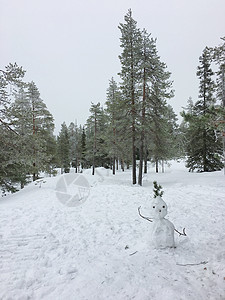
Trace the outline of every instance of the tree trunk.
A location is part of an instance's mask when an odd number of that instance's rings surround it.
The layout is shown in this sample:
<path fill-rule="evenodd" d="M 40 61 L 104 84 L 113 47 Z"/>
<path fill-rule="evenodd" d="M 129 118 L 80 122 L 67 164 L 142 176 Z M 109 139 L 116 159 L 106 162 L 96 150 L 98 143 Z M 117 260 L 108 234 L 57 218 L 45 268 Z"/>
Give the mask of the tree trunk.
<path fill-rule="evenodd" d="M 119 161 L 117 157 L 116 162 L 116 169 L 118 172 L 119 166 Z"/>
<path fill-rule="evenodd" d="M 33 176 L 33 180 L 34 182 L 37 178 L 37 176 L 35 170 L 36 165 L 34 161 L 33 166 L 33 171 L 34 169 Z"/>
<path fill-rule="evenodd" d="M 135 144 L 136 142 L 136 138 L 135 121 L 135 116 L 134 101 L 133 101 L 132 118 L 133 116 L 132 127 L 132 180 L 133 184 L 136 184 L 136 148 Z"/>
<path fill-rule="evenodd" d="M 157 158 L 155 162 L 156 169 L 156 173 L 160 172 L 159 171 L 159 162 Z"/>
<path fill-rule="evenodd" d="M 144 162 L 144 173 L 147 174 L 147 153 L 145 153 Z"/>
<path fill-rule="evenodd" d="M 164 167 L 164 160 L 162 160 L 162 172 L 163 174 L 165 170 Z"/>
<path fill-rule="evenodd" d="M 114 155 L 113 157 L 112 166 L 112 172 L 114 176 L 115 174 L 115 168 L 116 170 L 115 165 L 116 159 Z"/>
<path fill-rule="evenodd" d="M 75 173 L 78 173 L 78 161 L 76 157 L 75 168 Z"/>
<path fill-rule="evenodd" d="M 203 171 L 206 172 L 207 170 L 207 161 L 206 154 L 207 150 L 206 141 L 207 137 L 206 139 L 206 130 L 204 130 L 203 133 Z"/>
<path fill-rule="evenodd" d="M 35 143 L 33 145 L 33 181 L 34 181 L 38 178 L 36 178 L 37 176 L 35 171 L 36 167 L 36 154 Z M 35 139 L 34 137 L 36 133 L 35 118 L 35 111 L 33 99 L 32 100 L 32 115 L 33 131 L 33 142 L 35 142 Z"/>
<path fill-rule="evenodd" d="M 139 167 L 138 182 L 139 185 L 142 186 L 143 170 L 143 144 L 141 144 L 140 150 L 140 154 Z"/>
<path fill-rule="evenodd" d="M 124 173 L 124 161 L 125 160 L 121 159 L 121 168 Z"/>
<path fill-rule="evenodd" d="M 143 170 L 144 151 L 144 144 L 145 132 L 144 128 L 145 124 L 145 92 L 146 78 L 146 74 L 145 69 L 144 67 L 143 80 L 143 93 L 142 110 L 142 118 L 141 123 L 142 127 L 141 134 L 140 146 L 139 153 L 139 170 L 138 183 L 141 187 L 142 186 Z"/>
<path fill-rule="evenodd" d="M 131 103 L 132 125 L 132 180 L 133 184 L 136 184 L 136 143 L 136 132 L 135 121 L 136 117 L 135 100 L 135 87 L 134 82 L 135 84 L 134 64 L 133 49 L 133 44 L 131 40 L 131 90 Z"/>
<path fill-rule="evenodd" d="M 135 135 L 133 132 L 132 145 L 132 153 L 133 151 L 132 156 L 132 176 L 133 184 L 136 184 L 136 152 L 135 139 Z"/>
<path fill-rule="evenodd" d="M 94 142 L 93 157 L 93 162 L 92 171 L 92 175 L 96 174 L 95 173 L 95 158 L 97 147 L 96 139 L 97 131 L 97 123 L 96 110 L 95 112 L 94 127 Z"/>
<path fill-rule="evenodd" d="M 116 145 L 116 130 L 114 126 L 114 113 L 113 115 L 113 175 L 115 175 L 116 168 L 115 163 L 116 165 L 116 154 L 115 156 L 116 149 L 115 151 Z M 113 94 L 113 99 L 114 97 L 114 92 Z M 117 165 L 117 169 L 118 171 L 118 167 Z"/>

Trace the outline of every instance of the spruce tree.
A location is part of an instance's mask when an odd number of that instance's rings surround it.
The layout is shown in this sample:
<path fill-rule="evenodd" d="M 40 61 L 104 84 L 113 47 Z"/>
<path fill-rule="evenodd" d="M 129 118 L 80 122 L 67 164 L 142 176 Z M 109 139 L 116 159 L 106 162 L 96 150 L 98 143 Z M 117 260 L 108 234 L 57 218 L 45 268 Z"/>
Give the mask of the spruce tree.
<path fill-rule="evenodd" d="M 119 152 L 118 139 L 118 135 L 120 131 L 119 125 L 120 123 L 120 117 L 121 117 L 118 110 L 119 106 L 119 103 L 121 99 L 121 94 L 116 82 L 115 81 L 113 77 L 109 82 L 109 86 L 107 90 L 106 111 L 108 118 L 108 122 L 107 141 L 108 151 L 111 157 L 112 163 L 112 171 L 113 175 L 115 175 L 116 167 L 116 159 L 118 159 Z"/>
<path fill-rule="evenodd" d="M 61 173 L 69 173 L 70 169 L 70 156 L 69 139 L 69 135 L 67 126 L 65 122 L 64 121 L 61 125 L 61 129 L 57 138 L 57 155 L 59 160 L 59 164 L 61 169 Z"/>
<path fill-rule="evenodd" d="M 15 95 L 15 100 L 10 106 L 7 113 L 8 119 L 12 120 L 11 121 L 11 126 L 17 134 L 14 138 L 15 146 L 17 150 L 13 156 L 13 163 L 17 168 L 14 167 L 15 176 L 20 183 L 22 189 L 27 181 L 28 174 L 32 172 L 31 164 L 32 160 L 32 153 L 30 150 L 32 147 L 32 128 L 31 124 L 32 114 L 29 99 L 27 96 L 27 92 L 24 88 L 20 88 L 20 90 Z"/>
<path fill-rule="evenodd" d="M 73 168 L 74 166 L 77 174 L 78 171 L 79 158 L 78 151 L 78 132 L 77 125 L 74 124 L 76 123 L 71 122 L 68 128 L 69 144 L 69 159 Z"/>
<path fill-rule="evenodd" d="M 108 166 L 109 162 L 109 158 L 106 149 L 105 139 L 106 127 L 106 116 L 104 111 L 99 102 L 96 104 L 92 103 L 90 110 L 91 114 L 88 119 L 86 125 L 87 142 L 86 147 L 87 147 L 86 156 L 88 160 L 92 166 L 92 175 L 96 174 L 95 173 L 95 168 L 98 166 Z"/>
<path fill-rule="evenodd" d="M 31 107 L 31 122 L 30 126 L 32 129 L 32 138 L 31 136 L 32 144 L 32 150 L 31 148 L 33 159 L 33 168 L 32 172 L 33 176 L 33 182 L 37 179 L 40 171 L 47 171 L 49 168 L 50 162 L 52 158 L 52 154 L 47 155 L 47 150 L 46 152 L 47 147 L 48 139 L 53 137 L 53 133 L 54 127 L 53 117 L 46 107 L 46 105 L 40 97 L 40 93 L 37 87 L 34 82 L 28 83 L 28 89 L 27 96 L 29 99 Z"/>
<path fill-rule="evenodd" d="M 11 95 L 11 103 L 9 100 L 6 106 L 4 104 L 4 123 L 1 127 L 1 132 L 3 139 L 3 153 L 0 154 L 1 158 L 5 162 L 0 165 L 3 169 L 0 172 L 2 175 L 2 182 L 5 187 L 15 191 L 14 185 L 20 183 L 22 189 L 26 183 L 30 174 L 33 174 L 33 180 L 37 179 L 39 171 L 51 171 L 52 160 L 55 147 L 53 133 L 54 126 L 53 119 L 46 106 L 40 98 L 39 91 L 34 83 L 27 84 L 23 84 L 19 81 L 20 88 L 14 89 Z M 16 77 L 16 82 L 18 79 L 16 75 Z"/>
<path fill-rule="evenodd" d="M 0 70 L 0 146 L 0 185 L 3 192 L 8 191 L 15 192 L 16 189 L 14 184 L 23 179 L 19 171 L 20 165 L 21 164 L 15 163 L 14 159 L 20 150 L 17 146 L 18 134 L 15 130 L 12 125 L 11 119 L 9 115 L 9 107 L 13 98 L 13 92 L 23 86 L 23 79 L 25 71 L 15 63 L 15 64 L 10 63 L 10 64 L 6 66 L 4 70 Z"/>
<path fill-rule="evenodd" d="M 159 164 L 160 160 L 165 160 L 171 158 L 169 154 L 170 149 L 169 145 L 171 144 L 170 139 L 174 138 L 169 132 L 174 129 L 170 127 L 175 124 L 175 120 L 174 122 L 175 115 L 172 111 L 172 107 L 167 105 L 167 100 L 173 97 L 172 83 L 170 80 L 171 73 L 167 71 L 167 67 L 165 63 L 161 62 L 159 57 L 156 51 L 155 56 L 155 60 L 153 77 L 147 98 L 147 104 L 146 109 L 147 113 L 148 137 L 148 152 L 151 159 L 155 162 L 156 168 L 157 173 L 159 169 Z M 173 117 L 173 121 L 168 122 L 170 117 L 174 116 Z"/>
<path fill-rule="evenodd" d="M 212 48 L 213 55 L 213 59 L 217 66 L 217 73 L 216 71 L 217 79 L 216 81 L 217 85 L 216 84 L 217 91 L 216 98 L 217 100 L 219 105 L 217 107 L 216 114 L 213 121 L 214 127 L 214 129 L 222 135 L 223 147 L 224 172 L 225 175 L 225 37 L 224 37 L 220 39 L 224 42 L 223 43 L 213 49 Z"/>
<path fill-rule="evenodd" d="M 87 164 L 86 153 L 87 149 L 86 148 L 86 135 L 85 128 L 83 125 L 82 129 L 81 140 L 81 167 L 82 169 L 87 168 Z"/>
<path fill-rule="evenodd" d="M 206 172 L 220 170 L 222 167 L 221 157 L 222 153 L 222 148 L 221 139 L 216 137 L 214 130 L 211 128 L 210 121 L 214 112 L 214 108 L 215 100 L 214 96 L 215 88 L 215 84 L 212 78 L 213 74 L 214 74 L 211 68 L 211 54 L 208 48 L 206 47 L 199 59 L 200 65 L 198 66 L 197 75 L 200 81 L 199 88 L 199 98 L 191 109 L 189 107 L 189 112 L 183 112 L 183 116 L 186 122 L 188 122 L 188 128 L 186 136 L 188 141 L 187 150 L 187 166 L 190 171 L 196 170 L 200 172 Z"/>

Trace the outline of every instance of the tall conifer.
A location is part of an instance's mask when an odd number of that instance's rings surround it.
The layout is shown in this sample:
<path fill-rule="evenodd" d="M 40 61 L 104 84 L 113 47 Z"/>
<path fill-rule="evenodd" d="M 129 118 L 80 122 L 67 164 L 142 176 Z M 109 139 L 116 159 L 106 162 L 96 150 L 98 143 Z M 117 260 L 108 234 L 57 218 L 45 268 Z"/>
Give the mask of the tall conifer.
<path fill-rule="evenodd" d="M 124 105 L 127 112 L 127 116 L 129 119 L 129 127 L 131 130 L 132 158 L 132 180 L 135 185 L 137 181 L 136 174 L 136 151 L 137 129 L 138 103 L 138 91 L 137 86 L 139 82 L 140 78 L 140 68 L 141 46 L 142 41 L 141 32 L 139 28 L 137 28 L 137 22 L 133 18 L 131 8 L 128 12 L 124 17 L 125 23 L 118 26 L 121 32 L 120 45 L 123 50 L 120 56 L 119 56 L 122 68 L 120 74 L 122 81 L 122 86 L 121 84 L 122 91 L 125 97 L 125 101 Z"/>
<path fill-rule="evenodd" d="M 213 74 L 214 74 L 211 68 L 211 54 L 208 48 L 206 47 L 199 59 L 200 63 L 197 70 L 197 75 L 200 81 L 199 88 L 199 97 L 198 99 L 192 108 L 191 113 L 182 112 L 185 119 L 189 124 L 186 136 L 188 140 L 187 149 L 188 158 L 187 161 L 187 166 L 190 171 L 196 170 L 202 172 L 220 170 L 223 166 L 221 161 L 222 149 L 221 139 L 216 136 L 214 131 L 210 125 L 210 121 L 215 110 L 214 109 L 215 100 L 214 96 L 215 88 L 215 84 L 212 78 Z"/>

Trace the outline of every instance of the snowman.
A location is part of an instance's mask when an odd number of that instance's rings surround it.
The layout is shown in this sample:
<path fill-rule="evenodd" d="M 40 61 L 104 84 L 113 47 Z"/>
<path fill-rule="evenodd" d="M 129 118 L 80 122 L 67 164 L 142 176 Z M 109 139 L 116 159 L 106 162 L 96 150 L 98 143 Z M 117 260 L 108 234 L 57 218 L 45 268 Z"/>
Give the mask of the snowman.
<path fill-rule="evenodd" d="M 175 231 L 180 235 L 185 235 L 186 237 L 185 229 L 183 229 L 183 233 L 180 233 L 177 229 L 176 231 L 175 227 L 172 222 L 165 218 L 167 214 L 167 205 L 162 198 L 163 191 L 159 192 L 159 191 L 162 187 L 160 185 L 158 186 L 156 182 L 154 182 L 155 192 L 154 198 L 151 204 L 151 218 L 145 217 L 142 215 L 140 211 L 140 207 L 139 206 L 138 211 L 140 216 L 148 221 L 153 223 L 152 225 L 152 229 L 151 236 L 153 245 L 157 248 L 175 247 L 174 238 L 174 231 Z"/>
<path fill-rule="evenodd" d="M 175 228 L 172 222 L 165 218 L 167 214 L 167 206 L 166 204 L 160 196 L 158 196 L 152 201 L 151 210 L 151 214 L 153 221 L 152 232 L 151 236 L 153 245 L 157 248 L 175 247 L 174 238 L 174 232 Z"/>

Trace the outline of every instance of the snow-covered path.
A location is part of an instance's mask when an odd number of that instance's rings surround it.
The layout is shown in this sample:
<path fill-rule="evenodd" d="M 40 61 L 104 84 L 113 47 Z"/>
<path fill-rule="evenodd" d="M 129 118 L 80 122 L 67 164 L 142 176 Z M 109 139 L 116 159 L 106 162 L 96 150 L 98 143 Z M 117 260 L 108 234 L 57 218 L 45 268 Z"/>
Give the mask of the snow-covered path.
<path fill-rule="evenodd" d="M 164 173 L 155 174 L 152 170 L 145 178 L 143 187 L 134 186 L 130 184 L 131 171 L 119 172 L 114 176 L 107 170 L 99 168 L 94 178 L 87 170 L 84 174 L 91 184 L 90 196 L 81 206 L 71 207 L 64 206 L 56 197 L 55 186 L 60 177 L 48 178 L 41 188 L 33 183 L 18 193 L 2 198 L 0 204 L 0 299 L 88 299 L 98 300 L 111 299 L 115 300 L 130 299 L 146 300 L 162 299 L 174 300 L 179 299 L 186 300 L 225 299 L 225 177 L 222 172 L 198 174 L 187 172 L 182 163 L 175 163 Z M 163 197 L 168 206 L 168 219 L 172 221 L 179 231 L 185 226 L 188 237 L 180 237 L 176 234 L 176 249 L 157 250 L 152 247 L 149 236 L 151 223 L 145 221 L 138 216 L 137 209 L 141 204 L 143 214 L 148 215 L 149 200 L 152 196 L 153 180 L 157 180 L 162 185 L 165 192 Z"/>

